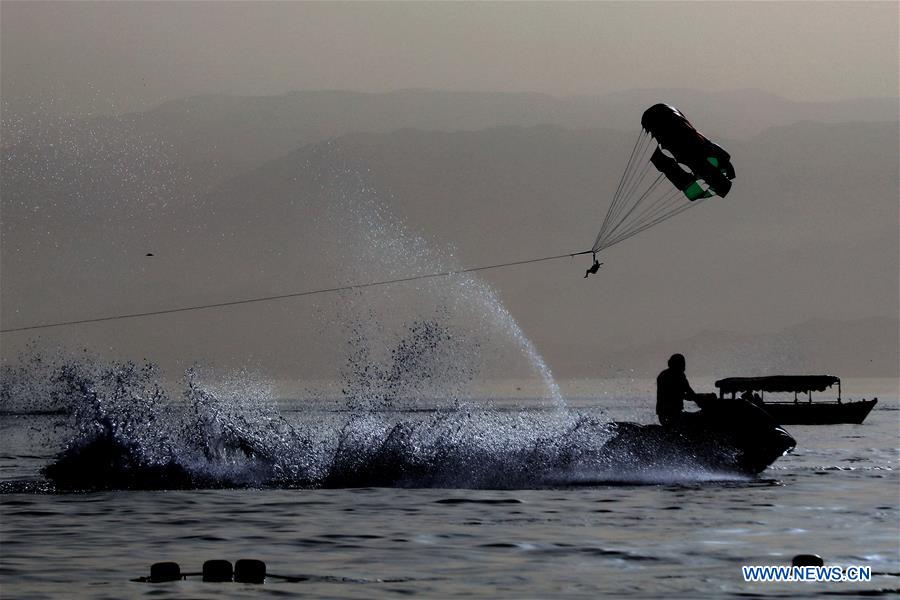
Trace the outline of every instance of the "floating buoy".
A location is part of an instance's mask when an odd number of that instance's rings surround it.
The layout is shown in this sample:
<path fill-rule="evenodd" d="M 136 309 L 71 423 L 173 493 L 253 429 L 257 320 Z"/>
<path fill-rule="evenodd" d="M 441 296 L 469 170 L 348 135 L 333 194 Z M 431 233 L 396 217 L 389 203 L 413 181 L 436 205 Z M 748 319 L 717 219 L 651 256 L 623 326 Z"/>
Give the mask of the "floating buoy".
<path fill-rule="evenodd" d="M 153 563 L 150 569 L 150 577 L 140 577 L 130 580 L 135 582 L 156 583 L 178 581 L 192 577 L 201 576 L 203 582 L 231 582 L 255 584 L 263 584 L 268 577 L 294 582 L 307 580 L 308 576 L 299 576 L 295 577 L 271 574 L 267 574 L 266 564 L 262 560 L 252 559 L 239 559 L 232 568 L 232 563 L 227 560 L 217 559 L 204 561 L 201 572 L 182 572 L 178 563 L 169 561 Z"/>
<path fill-rule="evenodd" d="M 238 583 L 243 583 L 260 584 L 264 583 L 266 576 L 266 566 L 263 561 L 254 559 L 239 559 L 234 566 L 234 581 Z"/>
<path fill-rule="evenodd" d="M 166 582 L 181 580 L 182 576 L 178 563 L 174 562 L 159 562 L 151 565 L 149 582 L 153 583 Z"/>
<path fill-rule="evenodd" d="M 233 579 L 233 568 L 231 562 L 220 559 L 215 560 L 208 560 L 204 562 L 202 570 L 202 581 L 207 582 L 231 582 Z"/>
<path fill-rule="evenodd" d="M 808 567 L 806 566 L 819 567 L 824 566 L 824 561 L 821 556 L 814 554 L 799 554 L 794 556 L 791 564 L 795 567 Z"/>

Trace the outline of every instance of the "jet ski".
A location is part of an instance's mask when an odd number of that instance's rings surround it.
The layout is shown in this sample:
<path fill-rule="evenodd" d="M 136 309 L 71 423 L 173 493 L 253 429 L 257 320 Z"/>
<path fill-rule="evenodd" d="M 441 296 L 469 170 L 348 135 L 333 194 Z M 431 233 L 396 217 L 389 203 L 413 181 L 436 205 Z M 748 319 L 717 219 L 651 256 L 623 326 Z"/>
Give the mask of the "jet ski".
<path fill-rule="evenodd" d="M 694 464 L 703 468 L 748 474 L 758 474 L 796 446 L 796 440 L 764 411 L 751 403 L 740 399 L 720 399 L 714 394 L 699 394 L 694 401 L 702 408 L 699 412 L 684 414 L 684 418 L 676 425 L 665 427 L 656 424 L 646 425 L 627 422 L 615 422 L 613 437 L 603 448 L 613 456 L 626 457 L 628 461 L 645 467 Z"/>

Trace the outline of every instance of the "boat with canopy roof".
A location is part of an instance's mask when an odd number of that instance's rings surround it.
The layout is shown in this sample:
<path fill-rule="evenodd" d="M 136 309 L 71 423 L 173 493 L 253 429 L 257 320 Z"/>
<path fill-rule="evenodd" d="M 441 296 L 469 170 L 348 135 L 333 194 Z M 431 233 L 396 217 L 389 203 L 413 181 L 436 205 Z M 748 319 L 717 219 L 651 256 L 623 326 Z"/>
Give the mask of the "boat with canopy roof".
<path fill-rule="evenodd" d="M 739 397 L 754 403 L 771 415 L 776 422 L 782 425 L 789 424 L 861 424 L 877 403 L 877 399 L 843 402 L 840 378 L 830 375 L 777 375 L 760 377 L 735 377 L 722 379 L 715 382 L 720 399 Z M 837 397 L 833 400 L 812 400 L 812 392 L 822 392 L 837 385 Z M 793 400 L 768 400 L 764 397 L 766 393 L 773 394 L 793 394 Z M 801 394 L 806 396 L 801 400 Z"/>

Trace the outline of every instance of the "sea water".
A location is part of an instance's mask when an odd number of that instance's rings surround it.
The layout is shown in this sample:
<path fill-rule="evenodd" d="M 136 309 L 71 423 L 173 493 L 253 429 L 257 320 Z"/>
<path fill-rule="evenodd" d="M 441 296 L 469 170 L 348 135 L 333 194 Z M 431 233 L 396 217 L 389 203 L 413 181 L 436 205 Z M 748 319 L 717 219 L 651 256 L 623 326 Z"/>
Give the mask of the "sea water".
<path fill-rule="evenodd" d="M 833 595 L 894 595 L 900 588 L 900 474 L 898 470 L 898 400 L 884 396 L 863 425 L 791 426 L 798 448 L 756 477 L 683 469 L 651 473 L 563 472 L 551 482 L 543 475 L 530 480 L 517 460 L 537 447 L 592 444 L 590 439 L 569 435 L 578 420 L 593 422 L 602 448 L 603 421 L 652 419 L 651 397 L 611 391 L 600 382 L 582 382 L 564 414 L 539 399 L 515 398 L 476 403 L 481 407 L 389 410 L 349 411 L 339 403 L 308 404 L 308 400 L 280 400 L 272 407 L 243 412 L 243 425 L 257 435 L 282 436 L 288 426 L 306 434 L 318 427 L 323 441 L 264 440 L 288 455 L 303 446 L 314 450 L 306 471 L 290 481 L 270 471 L 254 482 L 255 464 L 225 450 L 205 466 L 223 477 L 221 489 L 61 491 L 46 482 L 39 472 L 64 447 L 90 430 L 81 420 L 88 414 L 4 414 L 0 419 L 0 495 L 2 554 L 0 593 L 5 598 L 86 597 L 96 598 L 258 596 L 360 598 L 417 595 L 431 597 L 693 597 L 772 596 L 789 598 Z M 334 439 L 357 440 L 355 461 L 383 447 L 387 431 L 401 422 L 424 423 L 409 451 L 448 464 L 440 479 L 402 482 L 403 487 L 321 487 L 313 477 L 332 466 L 339 450 Z M 266 561 L 269 573 L 296 578 L 292 583 L 272 577 L 263 585 L 202 583 L 199 579 L 157 584 L 132 582 L 157 561 L 176 560 L 185 572 L 199 571 L 204 560 L 254 558 Z M 828 564 L 871 566 L 873 578 L 869 583 L 744 583 L 741 565 L 786 564 L 799 553 L 819 553 Z M 127 414 L 117 414 L 120 431 L 175 440 L 172 432 L 137 431 Z M 222 439 L 241 416 L 220 409 L 217 428 L 207 423 Z M 132 395 L 145 381 L 138 372 L 131 384 Z M 863 393 L 867 381 L 844 386 Z"/>

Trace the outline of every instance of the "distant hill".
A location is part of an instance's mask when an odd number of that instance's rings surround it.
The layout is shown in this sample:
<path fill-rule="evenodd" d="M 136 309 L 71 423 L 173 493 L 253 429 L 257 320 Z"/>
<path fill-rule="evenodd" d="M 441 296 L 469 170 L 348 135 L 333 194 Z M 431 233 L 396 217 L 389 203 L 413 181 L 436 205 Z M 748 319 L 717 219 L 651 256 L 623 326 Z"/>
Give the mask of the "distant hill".
<path fill-rule="evenodd" d="M 748 138 L 770 128 L 808 120 L 821 123 L 897 121 L 899 101 L 895 98 L 872 98 L 820 103 L 795 102 L 756 90 L 706 92 L 684 89 L 645 89 L 598 96 L 558 97 L 534 93 L 453 92 L 428 90 L 403 90 L 387 93 L 364 93 L 341 91 L 299 91 L 273 96 L 204 95 L 170 101 L 148 111 L 109 118 L 43 120 L 37 124 L 31 115 L 4 117 L 4 147 L 21 138 L 16 132 L 36 130 L 46 137 L 48 124 L 64 132 L 56 147 L 68 144 L 89 147 L 97 142 L 97 133 L 128 138 L 137 151 L 143 145 L 158 155 L 163 149 L 171 159 L 190 169 L 194 188 L 203 191 L 243 170 L 262 164 L 304 145 L 359 132 L 383 133 L 406 128 L 446 131 L 477 130 L 501 126 L 531 126 L 549 124 L 572 129 L 618 129 L 636 133 L 643 110 L 658 102 L 672 102 L 712 138 Z M 8 154 L 21 155 L 21 148 Z"/>
<path fill-rule="evenodd" d="M 584 250 L 593 240 L 634 139 L 632 119 L 602 120 L 602 129 L 584 118 L 562 127 L 563 115 L 525 106 L 593 106 L 593 100 L 506 95 L 459 95 L 414 91 L 374 96 L 325 92 L 262 98 L 204 97 L 169 103 L 149 113 L 65 129 L 5 146 L 2 164 L 2 318 L 5 327 L 299 291 L 421 272 L 412 248 L 428 247 L 449 258 L 443 264 L 474 266 Z M 651 347 L 670 352 L 666 340 L 691 340 L 702 331 L 743 332 L 699 339 L 690 349 L 695 365 L 730 352 L 735 370 L 783 364 L 878 374 L 888 367 L 897 327 L 872 328 L 872 340 L 848 335 L 853 344 L 827 344 L 814 335 L 802 346 L 816 351 L 802 360 L 782 332 L 815 318 L 845 323 L 899 314 L 900 242 L 898 238 L 898 120 L 867 122 L 877 110 L 850 122 L 792 122 L 741 138 L 715 137 L 731 152 L 738 176 L 729 198 L 713 200 L 604 253 L 605 268 L 591 280 L 582 279 L 588 258 L 563 260 L 482 273 L 559 376 L 585 376 L 633 366 L 613 357 L 623 348 L 647 348 L 647 358 L 633 354 L 634 363 L 655 369 L 659 362 Z M 47 332 L 44 339 L 102 348 L 115 347 L 117 354 L 175 362 L 202 359 L 237 365 L 251 359 L 277 372 L 316 377 L 341 354 L 347 339 L 331 326 L 344 322 L 334 296 Z M 403 226 L 408 242 L 401 252 L 376 227 L 366 229 L 366 202 Z M 741 114 L 741 94 L 703 95 L 702 100 L 719 107 L 692 117 L 702 127 L 717 114 Z M 795 103 L 770 99 L 773 124 L 798 116 Z M 855 112 L 843 104 L 807 107 L 824 121 Z M 656 92 L 637 92 L 596 102 L 627 107 Z M 524 127 L 506 122 L 516 119 L 539 122 L 556 115 L 557 123 Z M 4 359 L 21 346 L 4 338 Z M 753 348 L 753 362 L 740 362 L 741 348 Z M 393 314 L 412 317 L 399 305 L 389 306 Z M 371 262 L 375 249 L 383 260 Z"/>

